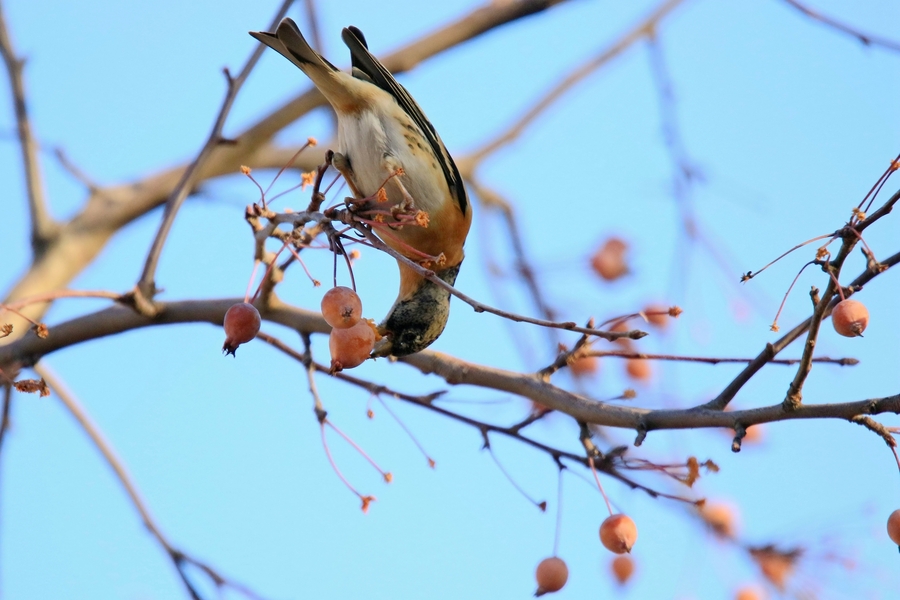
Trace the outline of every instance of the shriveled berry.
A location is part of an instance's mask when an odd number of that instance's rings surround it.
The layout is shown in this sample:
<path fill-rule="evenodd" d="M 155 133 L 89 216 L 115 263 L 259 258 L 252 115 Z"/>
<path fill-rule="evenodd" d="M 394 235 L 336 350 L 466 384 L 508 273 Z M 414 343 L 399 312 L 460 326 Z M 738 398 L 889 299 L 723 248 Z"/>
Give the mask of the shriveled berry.
<path fill-rule="evenodd" d="M 832 314 L 832 324 L 837 333 L 846 337 L 854 337 L 861 336 L 867 326 L 869 318 L 868 310 L 861 302 L 851 299 L 845 299 L 837 304 L 834 308 Z"/>
<path fill-rule="evenodd" d="M 223 346 L 223 353 L 234 355 L 238 346 L 254 339 L 260 328 L 261 320 L 258 310 L 251 304 L 243 302 L 231 306 L 226 313 L 223 324 L 226 335 L 226 339 Z"/>
<path fill-rule="evenodd" d="M 342 286 L 337 286 L 325 292 L 321 304 L 321 311 L 326 322 L 333 328 L 344 329 L 352 327 L 358 323 L 362 314 L 362 307 L 360 298 L 352 289 Z"/>
<path fill-rule="evenodd" d="M 637 529 L 633 520 L 629 517 L 623 514 L 615 514 L 604 520 L 600 527 L 599 533 L 602 544 L 611 551 L 617 554 L 623 554 L 630 551 L 637 539 Z"/>
<path fill-rule="evenodd" d="M 566 563 L 561 559 L 557 557 L 551 557 L 543 560 L 539 563 L 535 574 L 538 588 L 534 596 L 540 596 L 546 593 L 555 592 L 563 588 L 568 579 L 568 569 Z"/>
<path fill-rule="evenodd" d="M 363 363 L 369 356 L 374 346 L 376 339 L 374 327 L 368 320 L 361 320 L 351 327 L 342 329 L 338 328 L 332 329 L 329 340 L 329 346 L 332 359 L 330 371 L 334 373 L 346 369 L 353 368 Z"/>

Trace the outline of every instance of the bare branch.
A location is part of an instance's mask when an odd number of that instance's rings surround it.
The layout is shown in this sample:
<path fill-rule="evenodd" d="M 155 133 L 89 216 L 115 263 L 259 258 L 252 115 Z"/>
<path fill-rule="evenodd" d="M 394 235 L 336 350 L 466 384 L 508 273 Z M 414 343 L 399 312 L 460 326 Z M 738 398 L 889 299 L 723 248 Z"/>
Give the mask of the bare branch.
<path fill-rule="evenodd" d="M 574 358 L 589 357 L 615 357 L 627 359 L 640 359 L 703 363 L 715 365 L 720 364 L 743 363 L 750 363 L 755 359 L 749 358 L 709 357 L 657 354 L 637 352 L 588 350 L 588 351 L 575 352 L 571 353 Z M 834 364 L 841 366 L 854 366 L 859 364 L 859 360 L 854 358 L 845 358 L 835 359 L 827 357 L 814 357 L 811 362 Z M 789 365 L 794 365 L 799 363 L 801 359 L 771 359 L 768 364 Z"/>
<path fill-rule="evenodd" d="M 223 576 L 208 565 L 189 556 L 175 547 L 162 532 L 124 464 L 112 446 L 75 396 L 46 364 L 39 364 L 32 367 L 47 383 L 89 438 L 108 464 L 140 516 L 144 525 L 171 559 L 181 579 L 192 598 L 199 600 L 200 594 L 188 578 L 184 568 L 186 564 L 194 565 L 207 575 L 217 587 L 226 587 L 234 589 L 249 598 L 260 598 L 252 590 Z"/>
<path fill-rule="evenodd" d="M 855 38 L 866 46 L 879 46 L 892 51 L 900 52 L 900 42 L 888 39 L 870 35 L 847 25 L 833 18 L 824 15 L 810 8 L 797 0 L 782 0 L 788 5 L 794 8 L 806 16 L 821 23 L 826 26 L 851 36 Z"/>
<path fill-rule="evenodd" d="M 2 385 L 3 399 L 2 409 L 0 409 L 0 453 L 2 453 L 3 445 L 7 431 L 8 431 L 11 423 L 10 419 L 12 396 L 12 389 L 13 387 L 11 382 L 7 382 Z"/>
<path fill-rule="evenodd" d="M 203 164 L 211 158 L 214 149 L 224 142 L 222 133 L 226 119 L 241 87 L 263 53 L 265 46 L 258 44 L 237 76 L 233 78 L 226 68 L 227 92 L 211 132 L 199 154 L 184 172 L 180 181 L 172 191 L 166 203 L 162 221 L 147 256 L 141 277 L 137 284 L 135 297 L 137 309 L 153 315 L 152 299 L 156 292 L 155 273 L 159 257 L 178 210 L 201 177 Z M 273 30 L 286 14 L 294 0 L 284 0 L 276 14 L 269 29 Z"/>
<path fill-rule="evenodd" d="M 525 254 L 525 247 L 512 205 L 500 196 L 496 191 L 488 189 L 481 185 L 473 178 L 469 180 L 473 191 L 481 200 L 483 204 L 497 209 L 502 215 L 513 251 L 515 270 L 524 282 L 527 290 L 540 314 L 548 321 L 556 321 L 556 312 L 545 298 L 545 294 L 538 282 L 535 272 Z M 550 340 L 555 344 L 559 342 L 558 336 L 552 335 Z"/>
<path fill-rule="evenodd" d="M 646 333 L 639 330 L 634 330 L 622 332 L 615 332 L 577 326 L 576 322 L 557 322 L 520 315 L 492 307 L 474 299 L 463 293 L 441 279 L 432 271 L 411 260 L 387 245 L 381 240 L 367 227 L 353 220 L 352 214 L 343 212 L 340 216 L 357 231 L 363 234 L 372 246 L 386 253 L 405 264 L 425 278 L 471 306 L 477 312 L 487 312 L 517 322 L 523 322 L 549 328 L 566 330 L 590 335 L 613 341 L 620 338 L 639 339 L 646 337 Z"/>
<path fill-rule="evenodd" d="M 243 302 L 243 297 L 213 300 L 160 303 L 158 314 L 154 317 L 146 317 L 124 306 L 116 306 L 70 320 L 51 327 L 49 337 L 43 339 L 33 334 L 29 334 L 5 346 L 0 346 L 0 369 L 10 364 L 26 367 L 34 365 L 44 356 L 57 350 L 79 343 L 149 326 L 182 323 L 205 322 L 221 326 L 226 312 L 233 304 Z M 320 314 L 289 306 L 280 301 L 277 296 L 272 295 L 267 306 L 259 306 L 262 317 L 267 320 L 310 333 L 327 333 L 331 330 Z"/>
<path fill-rule="evenodd" d="M 572 70 L 555 85 L 537 102 L 503 133 L 487 144 L 458 161 L 460 168 L 464 175 L 472 173 L 476 165 L 489 155 L 518 138 L 536 118 L 559 99 L 571 88 L 583 79 L 615 58 L 638 41 L 652 33 L 661 21 L 684 0 L 666 0 L 657 7 L 639 24 L 587 62 Z"/>
<path fill-rule="evenodd" d="M 698 408 L 723 410 L 743 386 L 764 366 L 769 362 L 782 350 L 808 330 L 812 321 L 812 316 L 796 326 L 774 343 L 767 344 L 761 353 L 744 369 L 712 400 Z M 859 288 L 885 270 L 900 263 L 900 253 L 896 253 L 880 263 L 884 269 L 876 269 L 868 268 L 850 283 L 850 288 Z M 898 191 L 885 206 L 890 206 L 900 198 L 900 191 Z M 828 306 L 821 318 L 828 316 L 832 307 Z M 868 220 L 860 224 L 866 224 Z"/>
<path fill-rule="evenodd" d="M 48 366 L 41 364 L 37 364 L 32 367 L 37 374 L 44 378 L 52 390 L 75 419 L 110 466 L 141 518 L 144 525 L 158 542 L 167 552 L 171 552 L 172 547 L 152 516 L 143 498 L 118 455 L 74 395 L 62 382 Z"/>
<path fill-rule="evenodd" d="M 521 434 L 522 423 L 507 427 L 492 424 L 457 413 L 437 405 L 433 402 L 444 393 L 440 392 L 419 396 L 407 394 L 342 372 L 331 373 L 329 368 L 311 360 L 306 352 L 301 354 L 274 336 L 260 333 L 259 338 L 305 365 L 311 378 L 310 368 L 361 388 L 376 396 L 385 395 L 413 404 L 474 428 L 482 434 L 486 448 L 490 449 L 489 432 L 497 433 L 514 439 L 548 455 L 562 468 L 564 464 L 559 460 L 563 458 L 586 467 L 589 465 L 589 457 L 553 447 Z M 623 453 L 614 454 L 610 453 L 596 465 L 597 469 L 618 480 L 633 489 L 639 489 L 652 496 L 684 501 L 684 498 L 664 493 L 640 483 L 622 473 L 622 468 L 633 468 L 624 461 L 617 460 Z M 321 409 L 320 400 L 316 391 L 311 387 L 316 403 L 317 415 Z"/>
<path fill-rule="evenodd" d="M 48 210 L 43 180 L 41 175 L 39 157 L 39 146 L 34 136 L 29 118 L 23 74 L 25 61 L 16 56 L 9 34 L 2 5 L 0 8 L 0 51 L 8 73 L 17 126 L 18 139 L 21 152 L 31 218 L 31 236 L 32 250 L 35 256 L 40 256 L 58 229 L 58 225 L 52 218 Z"/>

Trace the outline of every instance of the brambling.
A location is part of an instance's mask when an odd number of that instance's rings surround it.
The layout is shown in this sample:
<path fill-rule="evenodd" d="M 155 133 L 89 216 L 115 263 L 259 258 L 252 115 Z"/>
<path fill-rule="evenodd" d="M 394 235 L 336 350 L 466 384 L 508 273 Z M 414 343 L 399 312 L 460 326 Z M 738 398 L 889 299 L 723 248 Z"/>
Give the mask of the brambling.
<path fill-rule="evenodd" d="M 410 94 L 369 51 L 362 31 L 352 26 L 342 30 L 342 39 L 351 52 L 352 75 L 339 70 L 309 46 L 292 19 L 284 18 L 275 32 L 250 32 L 253 37 L 280 53 L 304 72 L 332 106 L 337 116 L 337 150 L 332 163 L 344 176 L 357 199 L 376 197 L 382 187 L 388 204 L 365 203 L 365 207 L 390 210 L 400 206 L 406 214 L 412 207 L 428 214 L 418 225 L 402 224 L 388 216 L 377 230 L 386 244 L 412 261 L 423 263 L 423 257 L 442 257 L 440 261 L 424 261 L 444 281 L 453 286 L 464 257 L 463 246 L 471 223 L 472 211 L 460 173 L 436 131 Z M 450 293 L 428 280 L 399 260 L 400 286 L 398 297 L 378 329 L 385 336 L 376 346 L 371 356 L 404 356 L 425 349 L 442 333 L 449 315 Z"/>

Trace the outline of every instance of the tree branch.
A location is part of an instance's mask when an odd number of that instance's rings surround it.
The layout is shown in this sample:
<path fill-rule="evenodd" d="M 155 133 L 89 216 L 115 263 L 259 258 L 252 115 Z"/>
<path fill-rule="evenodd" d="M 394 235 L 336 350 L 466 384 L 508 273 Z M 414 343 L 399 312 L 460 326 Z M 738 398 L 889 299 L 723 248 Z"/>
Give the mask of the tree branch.
<path fill-rule="evenodd" d="M 197 567 L 209 577 L 217 587 L 228 587 L 234 589 L 249 598 L 259 598 L 254 592 L 245 586 L 222 576 L 208 565 L 189 556 L 175 547 L 162 532 L 124 464 L 112 446 L 75 396 L 63 383 L 47 365 L 39 364 L 32 367 L 34 371 L 44 379 L 85 433 L 106 461 L 137 511 L 144 525 L 170 558 L 192 599 L 201 600 L 200 594 L 188 578 L 184 568 L 187 563 Z"/>
<path fill-rule="evenodd" d="M 146 258 L 142 275 L 136 286 L 135 300 L 137 308 L 147 314 L 153 314 L 152 300 L 156 292 L 155 275 L 159 257 L 177 213 L 179 209 L 200 178 L 203 165 L 210 159 L 215 148 L 225 142 L 222 135 L 225 122 L 240 89 L 263 53 L 265 46 L 258 44 L 237 76 L 233 78 L 227 68 L 223 71 L 227 80 L 227 92 L 212 129 L 200 152 L 184 172 L 181 179 L 170 195 L 166 203 L 162 221 Z M 286 14 L 294 0 L 284 0 L 268 29 L 273 30 Z"/>
<path fill-rule="evenodd" d="M 866 46 L 879 46 L 893 51 L 900 52 L 900 43 L 889 39 L 870 35 L 847 25 L 835 19 L 821 14 L 796 0 L 782 0 L 788 5 L 800 12 L 811 19 L 819 22 L 828 27 L 855 38 Z"/>
<path fill-rule="evenodd" d="M 639 40 L 651 34 L 662 20 L 684 0 L 667 0 L 658 6 L 641 22 L 590 60 L 572 70 L 555 85 L 537 102 L 504 132 L 488 143 L 459 160 L 460 171 L 465 175 L 473 173 L 476 165 L 489 155 L 518 138 L 537 117 L 558 100 L 571 88 L 583 79 L 619 55 Z"/>
<path fill-rule="evenodd" d="M 613 405 L 575 394 L 544 381 L 538 375 L 518 373 L 476 364 L 433 351 L 424 351 L 398 360 L 426 374 L 436 374 L 452 385 L 464 384 L 511 393 L 530 400 L 584 422 L 645 432 L 658 429 L 731 428 L 784 420 L 822 418 L 852 419 L 858 415 L 872 415 L 887 412 L 900 413 L 900 394 L 883 398 L 831 404 L 803 405 L 795 411 L 785 411 L 780 403 L 762 408 L 727 412 L 704 407 L 657 410 Z M 240 299 L 160 303 L 160 313 L 152 319 L 122 307 L 111 308 L 50 327 L 50 337 L 42 339 L 31 333 L 11 344 L 0 348 L 0 366 L 16 365 L 22 367 L 32 366 L 42 357 L 68 346 L 142 327 L 167 324 L 202 322 L 220 324 L 228 308 Z M 308 333 L 327 333 L 329 328 L 319 314 L 285 305 L 273 295 L 270 307 L 261 307 L 262 318 Z"/>
<path fill-rule="evenodd" d="M 58 230 L 58 225 L 49 214 L 38 154 L 39 148 L 33 133 L 29 118 L 23 74 L 25 61 L 16 56 L 9 34 L 2 5 L 0 8 L 0 51 L 8 73 L 17 127 L 17 131 L 22 159 L 31 218 L 31 241 L 33 254 L 37 257 L 41 255 Z"/>

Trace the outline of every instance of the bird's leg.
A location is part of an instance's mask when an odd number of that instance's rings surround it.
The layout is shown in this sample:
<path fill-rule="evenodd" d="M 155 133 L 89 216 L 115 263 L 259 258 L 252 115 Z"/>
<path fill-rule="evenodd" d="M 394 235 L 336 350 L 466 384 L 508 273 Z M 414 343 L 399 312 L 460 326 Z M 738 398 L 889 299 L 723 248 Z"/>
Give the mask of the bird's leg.
<path fill-rule="evenodd" d="M 385 185 L 392 184 L 396 186 L 403 198 L 401 205 L 404 209 L 412 209 L 416 206 L 414 199 L 403 184 L 399 177 L 403 172 L 402 166 L 397 162 L 396 158 L 390 155 L 384 155 L 383 167 L 386 171 L 388 175 L 388 180 Z"/>
<path fill-rule="evenodd" d="M 351 191 L 355 200 L 362 200 L 366 197 L 360 191 L 356 185 L 352 168 L 350 161 L 346 156 L 341 153 L 335 152 L 331 158 L 331 166 L 342 175 Z"/>

